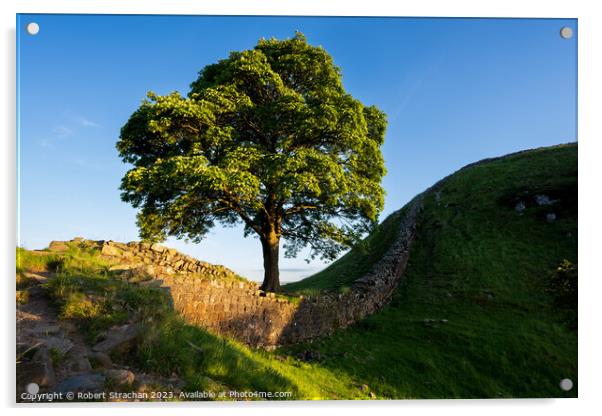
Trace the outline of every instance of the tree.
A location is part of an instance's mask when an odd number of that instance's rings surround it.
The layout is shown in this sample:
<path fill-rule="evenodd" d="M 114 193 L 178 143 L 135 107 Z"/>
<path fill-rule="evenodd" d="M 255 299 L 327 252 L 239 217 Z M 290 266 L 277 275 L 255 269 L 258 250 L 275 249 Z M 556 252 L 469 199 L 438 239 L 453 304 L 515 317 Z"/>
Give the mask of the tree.
<path fill-rule="evenodd" d="M 121 181 L 122 199 L 139 209 L 137 222 L 142 239 L 159 242 L 171 235 L 198 243 L 217 222 L 228 226 L 243 222 L 245 236 L 256 234 L 261 241 L 265 274 L 262 289 L 268 291 L 279 291 L 279 245 L 283 238 L 286 257 L 295 256 L 304 247 L 311 247 L 309 258 L 334 259 L 341 251 L 353 245 L 375 224 L 384 203 L 384 192 L 380 184 L 385 172 L 384 161 L 379 147 L 383 144 L 386 125 L 386 115 L 374 106 L 366 106 L 344 91 L 340 71 L 324 48 L 309 45 L 304 35 L 297 32 L 293 39 L 261 39 L 253 49 L 230 53 L 229 57 L 201 70 L 187 97 L 175 92 L 162 97 L 151 92 L 122 128 L 117 148 L 123 161 L 133 165 Z"/>

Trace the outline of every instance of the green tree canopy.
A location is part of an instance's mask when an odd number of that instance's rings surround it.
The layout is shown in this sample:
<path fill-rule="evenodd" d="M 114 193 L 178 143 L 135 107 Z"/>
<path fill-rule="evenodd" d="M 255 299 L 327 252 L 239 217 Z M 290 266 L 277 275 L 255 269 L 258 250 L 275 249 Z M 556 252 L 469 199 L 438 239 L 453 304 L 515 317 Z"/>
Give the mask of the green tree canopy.
<path fill-rule="evenodd" d="M 385 202 L 381 182 L 385 169 L 380 147 L 383 143 L 386 126 L 386 115 L 375 106 L 366 106 L 344 91 L 340 71 L 324 48 L 309 45 L 300 32 L 293 39 L 261 39 L 253 49 L 230 53 L 229 57 L 202 69 L 186 98 L 175 92 L 162 97 L 151 92 L 122 128 L 117 148 L 123 161 L 133 166 L 121 180 L 122 199 L 139 209 L 137 221 L 142 239 L 157 241 L 173 236 L 199 242 L 216 223 L 231 225 L 242 222 L 245 227 L 245 235 L 256 234 L 262 242 L 265 274 L 262 288 L 271 292 L 279 289 L 278 262 L 280 239 L 284 240 L 285 256 L 295 256 L 303 247 L 310 246 L 310 256 L 332 259 L 359 239 L 377 220 Z"/>

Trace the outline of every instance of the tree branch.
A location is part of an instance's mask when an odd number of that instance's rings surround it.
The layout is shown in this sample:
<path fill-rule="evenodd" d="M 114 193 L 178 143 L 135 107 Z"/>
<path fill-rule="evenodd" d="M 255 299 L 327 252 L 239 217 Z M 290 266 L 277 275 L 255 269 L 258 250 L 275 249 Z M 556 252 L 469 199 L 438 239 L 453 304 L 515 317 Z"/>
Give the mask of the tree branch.
<path fill-rule="evenodd" d="M 245 223 L 245 224 L 251 228 L 259 235 L 261 235 L 261 230 L 258 224 L 253 221 L 244 210 L 232 196 L 232 194 L 226 190 L 223 190 L 224 194 L 231 198 L 227 199 L 220 198 L 219 200 L 224 203 L 238 214 Z"/>
<path fill-rule="evenodd" d="M 292 207 L 288 209 L 284 210 L 284 215 L 286 216 L 297 213 L 303 211 L 313 209 L 318 209 L 319 207 L 315 205 L 305 204 L 307 205 L 300 205 Z"/>

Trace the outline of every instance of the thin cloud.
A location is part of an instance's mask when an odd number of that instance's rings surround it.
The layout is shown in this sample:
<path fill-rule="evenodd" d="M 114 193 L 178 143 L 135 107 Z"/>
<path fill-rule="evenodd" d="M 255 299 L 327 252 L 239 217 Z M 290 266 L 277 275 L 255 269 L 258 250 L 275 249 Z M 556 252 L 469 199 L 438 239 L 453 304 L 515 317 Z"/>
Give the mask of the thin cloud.
<path fill-rule="evenodd" d="M 54 149 L 57 142 L 65 139 L 69 137 L 73 134 L 74 130 L 68 126 L 62 125 L 57 125 L 52 128 L 49 137 L 43 138 L 38 141 L 38 144 L 42 147 L 48 149 Z"/>
<path fill-rule="evenodd" d="M 100 124 L 84 117 L 80 117 L 79 119 L 78 117 L 78 123 L 83 127 L 100 127 Z"/>
<path fill-rule="evenodd" d="M 58 125 L 60 126 L 55 126 L 52 130 L 54 137 L 59 138 L 65 138 L 71 136 L 73 133 L 73 129 L 69 127 L 62 125 Z"/>
<path fill-rule="evenodd" d="M 39 145 L 44 148 L 50 149 L 54 149 L 55 147 L 51 139 L 42 139 L 40 140 L 39 141 Z"/>
<path fill-rule="evenodd" d="M 445 54 L 440 54 L 427 68 L 420 73 L 406 89 L 402 96 L 399 104 L 392 112 L 391 120 L 398 118 L 401 114 L 410 104 L 422 87 L 427 79 L 437 72 L 442 62 L 445 58 Z"/>
<path fill-rule="evenodd" d="M 68 138 L 78 131 L 79 128 L 96 128 L 100 127 L 100 124 L 83 116 L 76 116 L 65 114 L 65 116 L 72 121 L 66 124 L 57 125 L 52 128 L 50 137 L 40 140 L 39 145 L 44 148 L 50 149 L 54 149 L 56 142 Z"/>
<path fill-rule="evenodd" d="M 105 170 L 105 166 L 102 164 L 93 162 L 80 158 L 75 158 L 70 160 L 70 163 L 83 168 L 92 170 L 97 171 L 101 171 Z"/>
<path fill-rule="evenodd" d="M 64 111 L 63 116 L 70 120 L 70 124 L 74 124 L 76 127 L 80 127 L 87 128 L 91 127 L 96 128 L 101 126 L 97 121 L 91 119 L 85 115 L 81 113 L 76 113 L 69 111 Z"/>

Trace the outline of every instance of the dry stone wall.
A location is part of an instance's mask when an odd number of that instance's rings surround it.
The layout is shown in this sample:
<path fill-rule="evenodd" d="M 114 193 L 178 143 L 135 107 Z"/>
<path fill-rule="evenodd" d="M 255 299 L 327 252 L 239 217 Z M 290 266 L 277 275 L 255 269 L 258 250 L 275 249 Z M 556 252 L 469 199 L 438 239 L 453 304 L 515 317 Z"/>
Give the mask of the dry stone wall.
<path fill-rule="evenodd" d="M 421 195 L 409 204 L 401 220 L 400 232 L 395 241 L 380 261 L 376 263 L 370 272 L 353 283 L 349 290 L 344 293 L 328 293 L 309 297 L 289 298 L 261 291 L 258 284 L 241 279 L 232 271 L 224 267 L 203 262 L 161 245 L 137 242 L 125 243 L 76 239 L 71 241 L 100 250 L 102 254 L 115 260 L 111 270 L 138 284 L 162 287 L 170 294 L 174 308 L 191 324 L 198 325 L 218 334 L 231 337 L 250 345 L 263 347 L 295 343 L 330 333 L 339 328 L 343 328 L 375 312 L 389 301 L 405 269 L 415 232 L 417 217 L 421 208 Z M 64 251 L 66 242 L 52 242 L 48 249 L 55 251 Z"/>
<path fill-rule="evenodd" d="M 204 262 L 178 252 L 177 250 L 165 247 L 159 244 L 152 244 L 141 242 L 119 243 L 121 242 L 85 240 L 79 237 L 67 242 L 61 241 L 52 241 L 48 247 L 49 251 L 60 252 L 67 251 L 71 245 L 76 244 L 80 247 L 99 250 L 102 255 L 113 259 L 115 263 L 109 270 L 119 272 L 130 271 L 133 276 L 140 277 L 146 275 L 149 279 L 177 274 L 185 276 L 192 275 L 200 275 L 205 277 L 218 279 L 225 278 L 238 278 L 234 272 L 225 267 Z"/>

